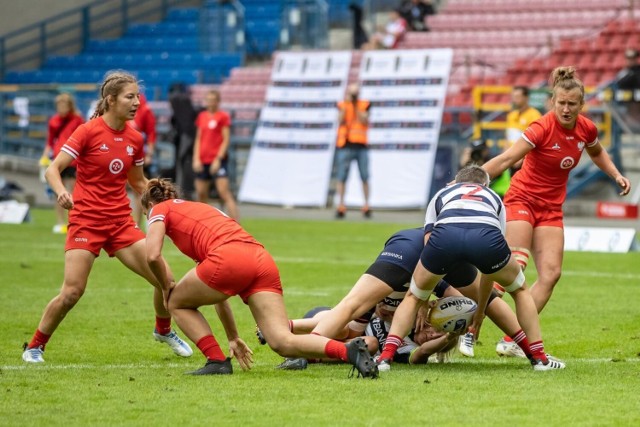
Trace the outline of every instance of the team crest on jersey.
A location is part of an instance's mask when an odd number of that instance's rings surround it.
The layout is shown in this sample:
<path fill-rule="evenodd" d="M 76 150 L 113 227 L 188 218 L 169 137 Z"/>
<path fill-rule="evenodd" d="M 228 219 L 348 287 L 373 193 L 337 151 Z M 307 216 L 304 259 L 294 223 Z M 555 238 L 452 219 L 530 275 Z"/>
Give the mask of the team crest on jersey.
<path fill-rule="evenodd" d="M 573 158 L 571 157 L 566 157 L 564 158 L 563 158 L 560 165 L 561 169 L 568 169 L 572 168 L 575 162 Z"/>
<path fill-rule="evenodd" d="M 217 121 L 215 120 L 210 120 L 208 124 L 208 128 L 211 129 L 215 129 L 217 126 Z"/>
<path fill-rule="evenodd" d="M 133 146 L 129 145 L 127 145 L 126 150 L 128 156 L 133 156 L 134 154 L 134 150 Z"/>
<path fill-rule="evenodd" d="M 99 150 L 102 152 L 107 152 L 109 151 L 109 147 L 105 144 L 104 143 L 100 146 Z"/>
<path fill-rule="evenodd" d="M 584 147 L 585 147 L 586 143 L 582 141 L 580 141 L 579 143 L 578 141 L 577 147 L 579 151 L 583 151 Z"/>
<path fill-rule="evenodd" d="M 113 159 L 109 165 L 109 169 L 112 174 L 117 174 L 121 172 L 124 168 L 124 164 L 122 160 L 118 159 Z"/>
<path fill-rule="evenodd" d="M 562 149 L 561 148 L 557 142 L 552 146 L 552 149 L 557 151 L 558 150 Z"/>

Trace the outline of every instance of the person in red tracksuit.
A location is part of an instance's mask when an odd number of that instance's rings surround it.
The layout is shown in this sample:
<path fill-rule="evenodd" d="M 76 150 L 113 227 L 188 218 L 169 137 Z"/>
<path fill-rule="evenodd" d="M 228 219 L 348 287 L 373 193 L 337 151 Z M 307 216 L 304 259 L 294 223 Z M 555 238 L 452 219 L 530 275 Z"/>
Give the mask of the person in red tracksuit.
<path fill-rule="evenodd" d="M 49 119 L 47 141 L 40 161 L 41 165 L 48 165 L 59 153 L 61 148 L 77 127 L 84 123 L 84 119 L 79 113 L 76 107 L 74 98 L 69 93 L 62 93 L 55 97 L 56 114 Z M 57 222 L 53 229 L 53 233 L 65 234 L 67 230 L 67 224 L 68 220 L 66 210 L 57 204 L 55 204 L 55 209 Z M 75 184 L 76 176 L 76 165 L 73 161 L 61 174 L 63 182 L 68 191 L 72 192 Z"/>

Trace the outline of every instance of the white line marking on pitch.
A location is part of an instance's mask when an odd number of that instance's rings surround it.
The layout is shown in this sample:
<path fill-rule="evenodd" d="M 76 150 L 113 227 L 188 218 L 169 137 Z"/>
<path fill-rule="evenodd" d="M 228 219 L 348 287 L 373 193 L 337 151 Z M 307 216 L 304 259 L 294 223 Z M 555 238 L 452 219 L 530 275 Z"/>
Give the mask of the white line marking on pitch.
<path fill-rule="evenodd" d="M 35 365 L 29 364 L 0 366 L 0 370 L 14 371 L 31 369 L 42 370 L 78 370 L 89 369 L 94 370 L 98 369 L 102 370 L 143 369 L 159 369 L 174 368 L 193 369 L 193 366 L 184 365 L 184 364 L 169 363 L 161 364 L 157 363 L 147 364 L 141 363 L 139 364 L 69 364 L 57 365 L 53 364 Z M 601 363 L 612 363 L 616 364 L 633 363 L 640 363 L 640 358 L 617 359 L 614 363 L 611 358 L 576 358 L 574 359 L 561 359 L 567 363 L 569 368 L 574 363 L 579 364 L 584 363 L 588 364 Z M 451 364 L 508 364 L 508 360 L 496 359 L 464 359 L 460 358 L 448 363 Z M 254 366 L 265 366 L 269 364 L 264 363 L 255 363 Z"/>

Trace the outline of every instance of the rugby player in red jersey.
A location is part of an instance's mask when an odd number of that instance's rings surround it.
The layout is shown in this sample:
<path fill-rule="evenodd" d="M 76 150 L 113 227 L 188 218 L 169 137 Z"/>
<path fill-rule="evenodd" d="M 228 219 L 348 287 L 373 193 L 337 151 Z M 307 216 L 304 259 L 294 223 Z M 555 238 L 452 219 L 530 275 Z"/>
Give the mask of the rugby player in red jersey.
<path fill-rule="evenodd" d="M 250 369 L 252 362 L 252 352 L 239 336 L 227 298 L 237 294 L 250 309 L 269 346 L 280 355 L 286 357 L 332 358 L 351 363 L 363 377 L 377 377 L 378 370 L 363 339 L 357 338 L 347 344 L 317 335 L 294 335 L 290 330 L 282 294 L 281 280 L 276 264 L 267 250 L 235 221 L 219 210 L 204 203 L 187 201 L 179 198 L 175 187 L 167 180 L 152 178 L 142 196 L 142 205 L 148 216 L 147 260 L 163 289 L 165 304 L 181 329 L 199 348 L 207 360 L 205 366 L 190 373 L 196 375 L 229 374 L 233 372 L 230 359 L 225 356 L 213 334 L 210 326 L 198 308 L 207 305 L 215 305 L 229 342 L 231 357 L 236 356 L 242 369 Z M 164 236 L 169 237 L 180 251 L 197 263 L 175 286 L 162 255 Z"/>
<path fill-rule="evenodd" d="M 566 196 L 569 173 L 579 162 L 583 151 L 587 152 L 594 164 L 615 181 L 621 190 L 620 195 L 627 195 L 631 188 L 630 181 L 621 174 L 598 139 L 598 132 L 594 123 L 580 113 L 584 105 L 584 85 L 576 76 L 576 70 L 572 67 L 559 67 L 554 69 L 550 77 L 552 92 L 553 109 L 529 126 L 515 144 L 503 153 L 490 160 L 483 167 L 492 178 L 499 176 L 502 172 L 524 158 L 522 169 L 512 178 L 511 185 L 504 198 L 507 216 L 506 237 L 514 256 L 524 270 L 532 254 L 539 276 L 530 289 L 539 313 L 545 307 L 561 274 L 564 244 L 563 219 L 562 206 Z M 502 339 L 496 349 L 498 354 L 510 356 L 517 350 L 512 342 Z"/>
<path fill-rule="evenodd" d="M 144 159 L 142 135 L 127 123 L 135 116 L 139 103 L 139 90 L 136 78 L 128 73 L 117 71 L 108 74 L 100 89 L 100 98 L 95 113 L 90 121 L 78 127 L 61 149 L 60 153 L 46 171 L 46 179 L 57 197 L 58 204 L 69 211 L 69 224 L 65 249 L 65 266 L 63 283 L 59 294 L 49 302 L 31 342 L 25 346 L 22 358 L 25 362 L 42 363 L 44 349 L 52 334 L 84 293 L 93 264 L 102 249 L 110 256 L 115 256 L 126 266 L 156 287 L 154 294 L 154 306 L 156 313 L 156 324 L 154 334 L 156 340 L 167 343 L 178 356 L 188 357 L 193 351 L 171 328 L 171 318 L 163 303 L 162 288 L 146 262 L 145 235 L 133 220 L 126 188 L 127 181 L 135 191 L 142 192 L 147 182 L 142 170 Z M 74 160 L 77 164 L 77 182 L 72 195 L 62 183 L 61 174 Z"/>
<path fill-rule="evenodd" d="M 196 174 L 195 183 L 194 183 L 197 195 L 197 200 L 204 203 L 208 203 L 211 180 L 213 180 L 218 194 L 228 215 L 234 219 L 239 220 L 239 214 L 237 204 L 231 191 L 229 182 L 228 155 L 230 140 L 230 134 L 231 118 L 227 112 L 220 110 L 220 92 L 213 90 L 206 94 L 206 110 L 199 113 L 196 119 L 196 134 L 193 153 L 193 169 Z"/>

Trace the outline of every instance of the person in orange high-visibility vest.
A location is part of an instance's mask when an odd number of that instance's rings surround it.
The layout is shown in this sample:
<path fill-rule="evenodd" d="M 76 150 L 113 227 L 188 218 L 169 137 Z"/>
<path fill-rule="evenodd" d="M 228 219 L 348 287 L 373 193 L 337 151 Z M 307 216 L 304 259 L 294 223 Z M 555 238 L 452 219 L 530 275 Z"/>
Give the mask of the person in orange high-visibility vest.
<path fill-rule="evenodd" d="M 362 209 L 363 214 L 367 219 L 371 214 L 368 202 L 369 198 L 369 188 L 368 181 L 369 177 L 368 156 L 367 137 L 370 102 L 359 98 L 359 88 L 357 84 L 353 84 L 348 87 L 344 101 L 338 103 L 339 115 L 338 120 L 340 124 L 338 134 L 336 152 L 337 174 L 337 185 L 336 189 L 339 199 L 336 215 L 337 218 L 344 218 L 347 209 L 344 203 L 345 185 L 352 160 L 357 160 L 359 171 L 363 186 L 364 202 Z"/>

